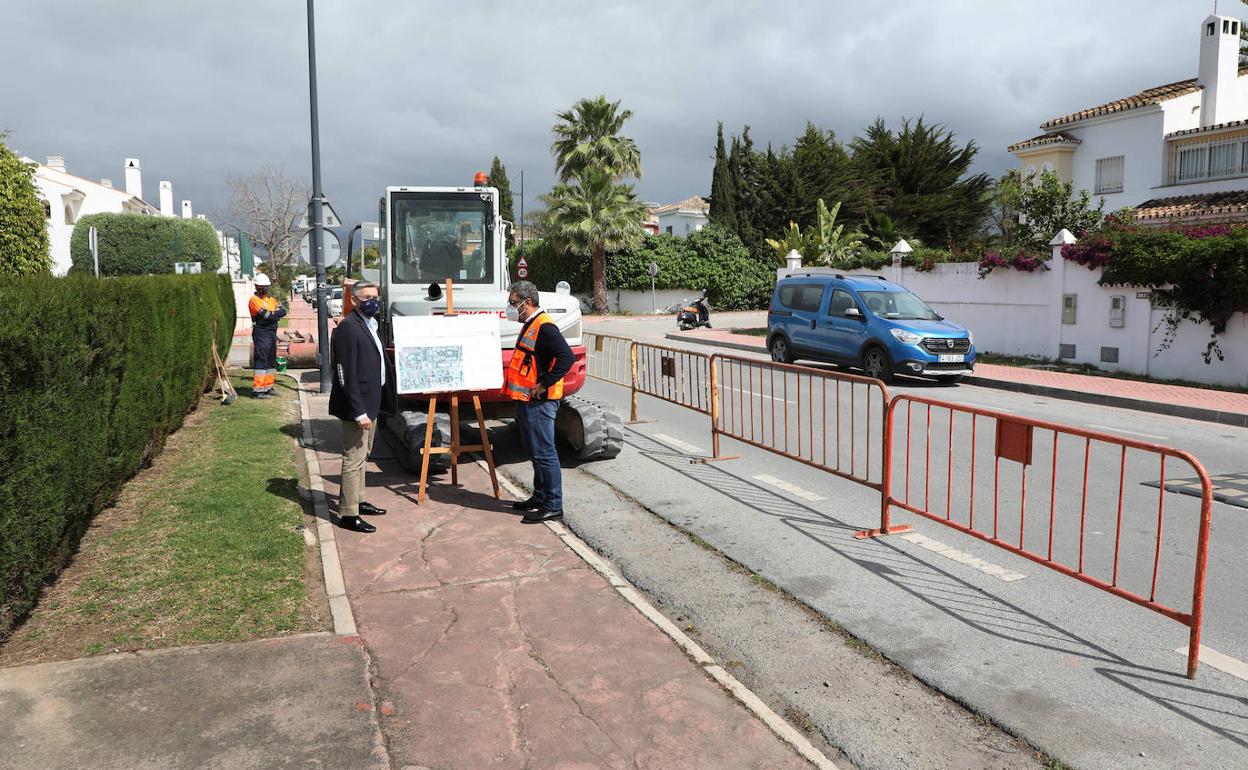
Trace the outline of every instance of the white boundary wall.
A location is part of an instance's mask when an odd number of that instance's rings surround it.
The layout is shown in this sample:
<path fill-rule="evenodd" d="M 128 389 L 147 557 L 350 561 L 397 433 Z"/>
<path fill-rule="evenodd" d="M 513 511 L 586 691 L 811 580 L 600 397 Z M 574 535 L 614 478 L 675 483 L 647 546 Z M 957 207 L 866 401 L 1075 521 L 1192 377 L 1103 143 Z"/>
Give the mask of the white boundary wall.
<path fill-rule="evenodd" d="M 978 351 L 1058 359 L 1061 345 L 1074 345 L 1075 355 L 1062 360 L 1091 364 L 1106 370 L 1219 385 L 1248 386 L 1248 315 L 1235 314 L 1218 342 L 1225 359 L 1205 364 L 1202 355 L 1210 339 L 1211 327 L 1189 321 L 1182 322 L 1169 349 L 1160 350 L 1165 334 L 1163 308 L 1153 308 L 1147 292 L 1135 287 L 1102 287 L 1097 283 L 1102 273 L 1062 259 L 1057 244 L 1047 272 L 1025 273 L 1000 267 L 980 281 L 977 263 L 938 264 L 929 272 L 883 267 L 883 276 L 906 286 L 945 316 L 973 330 Z M 1077 296 L 1076 324 L 1062 323 L 1062 296 L 1069 294 Z M 1110 309 L 1112 296 L 1124 297 L 1124 316 L 1121 328 L 1110 327 Z M 1103 361 L 1102 348 L 1117 349 L 1118 362 Z M 1072 236 L 1063 231 L 1055 241 Z"/>

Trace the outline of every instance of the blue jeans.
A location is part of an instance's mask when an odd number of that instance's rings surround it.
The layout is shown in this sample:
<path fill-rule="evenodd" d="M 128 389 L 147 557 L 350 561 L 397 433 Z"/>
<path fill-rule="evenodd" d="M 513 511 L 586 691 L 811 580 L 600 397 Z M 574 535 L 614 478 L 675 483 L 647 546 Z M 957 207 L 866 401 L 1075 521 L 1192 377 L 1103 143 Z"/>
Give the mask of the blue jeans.
<path fill-rule="evenodd" d="M 542 401 L 518 402 L 516 406 L 516 418 L 523 446 L 530 455 L 534 473 L 534 501 L 541 510 L 562 510 L 563 502 L 561 472 L 555 441 L 555 419 L 560 401 Z"/>

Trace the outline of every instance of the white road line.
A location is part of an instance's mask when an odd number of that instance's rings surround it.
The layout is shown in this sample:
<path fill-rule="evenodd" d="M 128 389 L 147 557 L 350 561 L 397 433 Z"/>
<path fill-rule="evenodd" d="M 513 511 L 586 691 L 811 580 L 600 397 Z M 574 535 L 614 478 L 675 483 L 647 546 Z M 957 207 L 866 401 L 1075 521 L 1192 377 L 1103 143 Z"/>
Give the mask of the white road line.
<path fill-rule="evenodd" d="M 1169 441 L 1168 437 L 1129 430 L 1093 424 L 1087 424 L 1088 428 L 1111 433 L 1119 433 L 1159 441 Z"/>
<path fill-rule="evenodd" d="M 654 434 L 652 438 L 670 447 L 679 451 L 691 454 L 702 454 L 706 451 L 697 446 L 665 434 Z"/>
<path fill-rule="evenodd" d="M 813 502 L 826 500 L 827 498 L 810 491 L 801 488 L 782 479 L 772 476 L 764 474 L 752 476 L 752 478 L 773 486 L 792 495 L 805 500 Z"/>
<path fill-rule="evenodd" d="M 793 400 L 784 399 L 779 397 L 756 393 L 752 391 L 736 387 L 728 387 L 724 389 L 735 392 L 747 393 L 752 398 L 766 399 L 781 403 L 797 403 Z"/>
<path fill-rule="evenodd" d="M 1248 681 L 1248 664 L 1237 659 L 1219 652 L 1202 644 L 1199 649 L 1199 662 L 1203 665 L 1207 665 L 1243 680 Z M 1179 654 L 1186 657 L 1188 653 L 1187 645 L 1174 650 Z"/>
<path fill-rule="evenodd" d="M 939 541 L 934 540 L 916 532 L 912 532 L 901 535 L 902 539 L 912 542 L 934 552 L 1006 582 L 1011 582 L 1023 579 L 1026 575 L 1015 572 L 953 548 Z"/>

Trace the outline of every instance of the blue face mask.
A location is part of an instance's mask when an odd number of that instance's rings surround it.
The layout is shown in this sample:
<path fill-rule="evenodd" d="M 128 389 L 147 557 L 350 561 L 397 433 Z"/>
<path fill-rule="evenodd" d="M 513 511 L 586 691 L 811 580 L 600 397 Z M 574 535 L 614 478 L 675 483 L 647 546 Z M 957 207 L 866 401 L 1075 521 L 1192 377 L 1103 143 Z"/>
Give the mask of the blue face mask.
<path fill-rule="evenodd" d="M 359 307 L 361 314 L 368 318 L 373 318 L 380 312 L 380 302 L 378 298 L 370 298 L 359 303 Z"/>

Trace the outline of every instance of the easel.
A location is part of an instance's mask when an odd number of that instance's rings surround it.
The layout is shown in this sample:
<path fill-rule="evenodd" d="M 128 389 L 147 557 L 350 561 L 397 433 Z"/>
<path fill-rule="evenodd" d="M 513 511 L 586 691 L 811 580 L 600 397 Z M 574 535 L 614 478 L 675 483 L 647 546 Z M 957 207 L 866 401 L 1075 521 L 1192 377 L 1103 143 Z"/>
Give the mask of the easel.
<path fill-rule="evenodd" d="M 461 444 L 459 413 L 459 393 L 430 394 L 429 399 L 426 432 L 423 450 L 417 502 L 418 506 L 424 503 L 428 484 L 428 473 L 431 454 L 451 454 L 451 478 L 453 486 L 459 486 L 457 469 L 460 455 L 467 452 L 480 451 L 484 454 L 496 499 L 502 499 L 491 448 L 484 420 L 479 394 L 473 391 L 471 397 L 479 431 L 480 444 L 467 445 Z M 447 447 L 433 447 L 432 442 L 438 398 L 450 397 L 451 446 Z M 446 293 L 447 303 L 445 316 L 454 316 L 453 293 L 453 282 L 449 277 L 446 281 Z"/>

